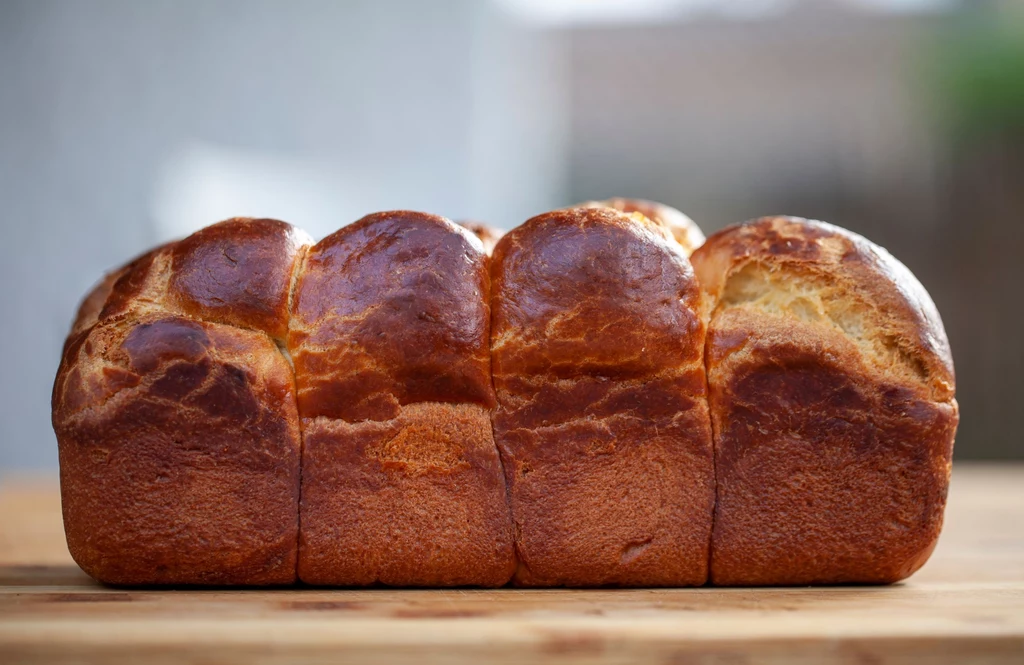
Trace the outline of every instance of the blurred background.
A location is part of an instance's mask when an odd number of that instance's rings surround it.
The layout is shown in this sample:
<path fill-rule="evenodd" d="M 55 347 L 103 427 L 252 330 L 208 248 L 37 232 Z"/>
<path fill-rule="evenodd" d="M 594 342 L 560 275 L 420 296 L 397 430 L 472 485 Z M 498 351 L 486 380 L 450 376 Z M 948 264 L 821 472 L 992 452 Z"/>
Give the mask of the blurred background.
<path fill-rule="evenodd" d="M 887 247 L 919 276 L 939 305 L 954 351 L 962 416 L 956 458 L 1024 458 L 1024 26 L 1024 3 L 1019 0 L 371 0 L 336 1 L 180 0 L 0 1 L 0 313 L 9 353 L 0 376 L 0 471 L 56 468 L 56 444 L 49 422 L 50 390 L 65 333 L 78 300 L 101 274 L 154 244 L 230 216 L 253 215 L 283 218 L 321 237 L 371 211 L 409 207 L 511 228 L 536 213 L 582 200 L 620 196 L 651 198 L 679 207 L 709 232 L 745 218 L 780 213 L 823 219 L 851 228 Z"/>

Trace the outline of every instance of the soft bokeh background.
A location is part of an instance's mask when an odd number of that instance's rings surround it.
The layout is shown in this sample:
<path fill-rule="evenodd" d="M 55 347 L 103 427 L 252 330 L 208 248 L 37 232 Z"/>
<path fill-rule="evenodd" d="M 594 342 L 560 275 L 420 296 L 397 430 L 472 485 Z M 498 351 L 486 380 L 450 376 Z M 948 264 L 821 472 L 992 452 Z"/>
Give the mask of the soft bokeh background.
<path fill-rule="evenodd" d="M 662 200 L 691 214 L 707 232 L 756 215 L 783 213 L 825 219 L 864 233 L 903 260 L 932 292 L 946 323 L 956 359 L 962 418 L 957 458 L 1024 458 L 1024 51 L 1024 3 L 1019 0 L 450 0 L 259 1 L 0 1 L 0 309 L 7 354 L 0 377 L 0 470 L 55 468 L 57 447 L 49 424 L 49 394 L 64 334 L 77 301 L 101 273 L 152 245 L 231 215 L 275 216 L 302 226 L 318 238 L 373 210 L 412 208 L 511 227 L 537 213 L 577 201 L 620 195 Z"/>

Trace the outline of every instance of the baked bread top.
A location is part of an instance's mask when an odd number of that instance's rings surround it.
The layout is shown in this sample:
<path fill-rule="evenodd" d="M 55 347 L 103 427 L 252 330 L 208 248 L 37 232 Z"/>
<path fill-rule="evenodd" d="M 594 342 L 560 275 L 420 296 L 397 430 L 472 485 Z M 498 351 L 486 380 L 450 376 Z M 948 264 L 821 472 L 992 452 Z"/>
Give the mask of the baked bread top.
<path fill-rule="evenodd" d="M 954 399 L 955 377 L 949 345 L 938 311 L 926 290 L 909 270 L 884 249 L 854 233 L 826 223 L 791 217 L 766 217 L 725 229 L 711 236 L 691 258 L 706 298 L 707 315 L 712 319 L 707 352 L 709 369 L 733 356 L 742 356 L 750 342 L 817 349 L 826 360 L 856 368 L 877 378 L 919 390 L 923 396 L 940 402 Z"/>
<path fill-rule="evenodd" d="M 547 373 L 560 379 L 581 375 L 603 375 L 612 378 L 633 378 L 657 373 L 668 367 L 677 368 L 680 360 L 700 362 L 700 352 L 690 341 L 702 326 L 699 316 L 701 295 L 684 252 L 663 227 L 638 214 L 628 214 L 606 207 L 563 209 L 537 216 L 507 234 L 497 245 L 492 262 L 492 348 L 495 376 Z"/>
<path fill-rule="evenodd" d="M 372 214 L 324 238 L 309 250 L 295 290 L 288 346 L 294 361 L 299 392 L 299 410 L 303 417 L 387 420 L 397 415 L 398 406 L 418 402 L 475 403 L 489 408 L 494 402 L 490 376 L 489 335 L 489 281 L 481 242 L 473 233 L 441 217 L 411 211 L 395 211 Z"/>
<path fill-rule="evenodd" d="M 628 213 L 638 212 L 651 221 L 666 228 L 688 256 L 704 243 L 705 237 L 696 223 L 682 212 L 669 206 L 659 203 L 640 199 L 618 198 L 613 198 L 601 201 L 589 201 L 578 205 L 577 207 L 606 207 Z"/>
<path fill-rule="evenodd" d="M 279 340 L 288 328 L 288 297 L 291 278 L 308 238 L 295 228 L 277 220 L 237 218 L 214 224 L 181 241 L 158 246 L 105 277 L 83 300 L 65 345 L 64 356 L 54 387 L 54 418 L 64 420 L 91 405 L 101 405 L 125 388 L 140 386 L 141 377 L 177 361 L 198 363 L 201 355 L 212 352 L 219 343 L 227 356 L 236 357 L 244 344 L 264 344 L 249 331 Z M 254 353 L 249 360 L 266 370 L 266 377 L 256 372 L 249 378 L 259 391 L 269 390 L 280 398 L 293 392 L 292 379 L 281 372 L 288 366 Z M 206 324 L 221 324 L 239 329 L 238 336 L 226 330 L 215 331 Z M 274 343 L 265 337 L 267 349 L 274 350 Z M 147 389 L 160 391 L 159 385 Z"/>

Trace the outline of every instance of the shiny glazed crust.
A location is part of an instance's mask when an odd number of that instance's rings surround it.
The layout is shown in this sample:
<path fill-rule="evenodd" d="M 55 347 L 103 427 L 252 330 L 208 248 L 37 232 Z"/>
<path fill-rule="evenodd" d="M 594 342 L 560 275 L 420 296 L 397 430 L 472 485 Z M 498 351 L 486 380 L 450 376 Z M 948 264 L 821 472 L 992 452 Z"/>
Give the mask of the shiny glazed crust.
<path fill-rule="evenodd" d="M 181 244 L 199 250 L 190 267 L 206 281 L 204 295 L 234 312 L 226 317 L 194 307 L 185 297 L 189 273 L 173 274 L 181 245 L 166 245 L 139 258 L 102 281 L 83 303 L 68 340 L 53 392 L 53 422 L 59 445 L 63 510 L 68 546 L 77 563 L 93 577 L 111 584 L 288 584 L 294 582 L 297 553 L 300 441 L 292 371 L 271 336 L 286 327 L 288 280 L 248 279 L 254 273 L 289 276 L 297 261 L 301 239 L 287 224 L 270 220 L 235 219 L 212 226 Z M 229 237 L 242 259 L 218 252 L 203 252 L 203 237 Z M 282 251 L 263 253 L 266 244 L 275 244 Z M 237 310 L 230 303 L 242 299 Z"/>
<path fill-rule="evenodd" d="M 363 585 L 379 582 L 395 585 L 441 586 L 460 585 L 499 586 L 507 582 L 515 567 L 510 520 L 498 454 L 492 437 L 489 412 L 494 403 L 489 354 L 489 276 L 481 244 L 473 234 L 438 216 L 399 211 L 371 215 L 318 242 L 309 252 L 296 287 L 288 347 L 294 360 L 305 441 L 299 577 L 310 584 Z"/>
<path fill-rule="evenodd" d="M 591 201 L 580 204 L 576 207 L 606 207 L 628 213 L 639 213 L 656 224 L 663 226 L 683 249 L 684 253 L 689 256 L 704 243 L 705 238 L 701 230 L 693 220 L 675 208 L 656 202 L 639 199 L 617 198 L 613 198 L 602 201 Z"/>
<path fill-rule="evenodd" d="M 827 224 L 786 217 L 763 218 L 716 233 L 687 260 L 704 236 L 679 212 L 652 202 L 615 199 L 537 216 L 497 241 L 486 227 L 404 210 L 370 215 L 316 243 L 283 221 L 231 219 L 142 255 L 97 283 L 78 309 L 53 390 L 53 423 L 59 447 L 63 509 L 69 550 L 85 572 L 110 584 L 239 585 L 291 584 L 441 586 L 651 586 L 888 583 L 903 579 L 926 562 L 940 531 L 958 414 L 952 359 L 941 320 L 927 292 L 902 263 L 860 236 Z"/>
<path fill-rule="evenodd" d="M 786 585 L 853 582 L 890 583 L 907 577 L 925 563 L 939 535 L 948 484 L 952 445 L 958 418 L 951 354 L 939 316 L 925 289 L 901 263 L 866 239 L 828 224 L 775 216 L 716 232 L 691 258 L 708 300 L 707 368 L 711 417 L 714 425 L 717 493 L 710 573 L 713 585 Z"/>
<path fill-rule="evenodd" d="M 704 326 L 699 316 L 701 297 L 685 254 L 662 228 L 639 215 L 629 215 L 607 208 L 581 208 L 542 214 L 506 235 L 498 244 L 492 262 L 492 368 L 498 402 L 493 421 L 511 501 L 520 564 L 513 581 L 522 586 L 654 586 L 699 585 L 705 583 L 714 494 L 712 452 L 703 367 Z"/>

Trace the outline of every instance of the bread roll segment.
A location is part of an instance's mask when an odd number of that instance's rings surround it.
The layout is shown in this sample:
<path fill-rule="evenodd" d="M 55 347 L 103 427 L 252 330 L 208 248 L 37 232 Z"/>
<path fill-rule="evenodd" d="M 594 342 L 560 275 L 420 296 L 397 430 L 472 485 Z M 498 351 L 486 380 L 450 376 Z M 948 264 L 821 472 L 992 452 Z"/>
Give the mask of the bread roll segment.
<path fill-rule="evenodd" d="M 171 289 L 175 245 L 154 249 L 104 280 L 84 302 L 67 343 L 53 391 L 53 422 L 59 445 L 63 512 L 69 549 L 83 570 L 103 582 L 115 584 L 191 584 L 252 585 L 294 583 L 297 552 L 300 438 L 292 370 L 268 332 L 278 331 L 287 320 L 287 308 L 273 307 L 287 297 L 288 284 L 262 292 L 251 302 L 265 313 L 248 328 L 195 318 L 181 308 Z M 231 281 L 218 273 L 257 270 L 291 274 L 300 248 L 294 244 L 284 251 L 261 257 L 258 268 L 243 259 L 233 263 L 217 252 L 205 256 L 196 270 L 213 281 L 207 293 L 230 309 L 239 296 Z M 291 227 L 276 221 L 235 219 L 210 227 L 192 245 L 202 249 L 209 234 L 225 234 L 242 254 L 276 236 L 291 236 Z"/>
<path fill-rule="evenodd" d="M 489 412 L 494 403 L 489 354 L 489 278 L 480 240 L 446 219 L 422 213 L 399 211 L 371 215 L 318 242 L 309 252 L 295 290 L 288 346 L 294 361 L 304 435 L 302 522 L 298 576 L 310 584 L 365 585 L 377 582 L 395 585 L 438 586 L 466 585 L 503 586 L 515 568 L 510 519 L 499 458 L 492 436 Z"/>
<path fill-rule="evenodd" d="M 544 214 L 509 232 L 497 245 L 492 262 L 492 368 L 498 403 L 493 419 L 495 438 L 502 455 L 515 526 L 520 565 L 513 581 L 522 586 L 660 586 L 699 585 L 705 583 L 714 494 L 712 453 L 703 364 L 704 326 L 699 316 L 701 298 L 688 260 L 664 228 L 638 214 L 630 215 L 607 208 L 579 208 Z"/>
<path fill-rule="evenodd" d="M 952 361 L 942 322 L 927 292 L 903 265 L 864 238 L 834 226 L 795 218 L 763 218 L 713 234 L 691 258 L 708 300 L 707 368 L 711 417 L 714 425 L 717 492 L 710 570 L 711 582 L 718 585 L 786 585 L 858 582 L 887 584 L 907 577 L 923 564 L 934 547 L 941 526 L 958 412 Z"/>

